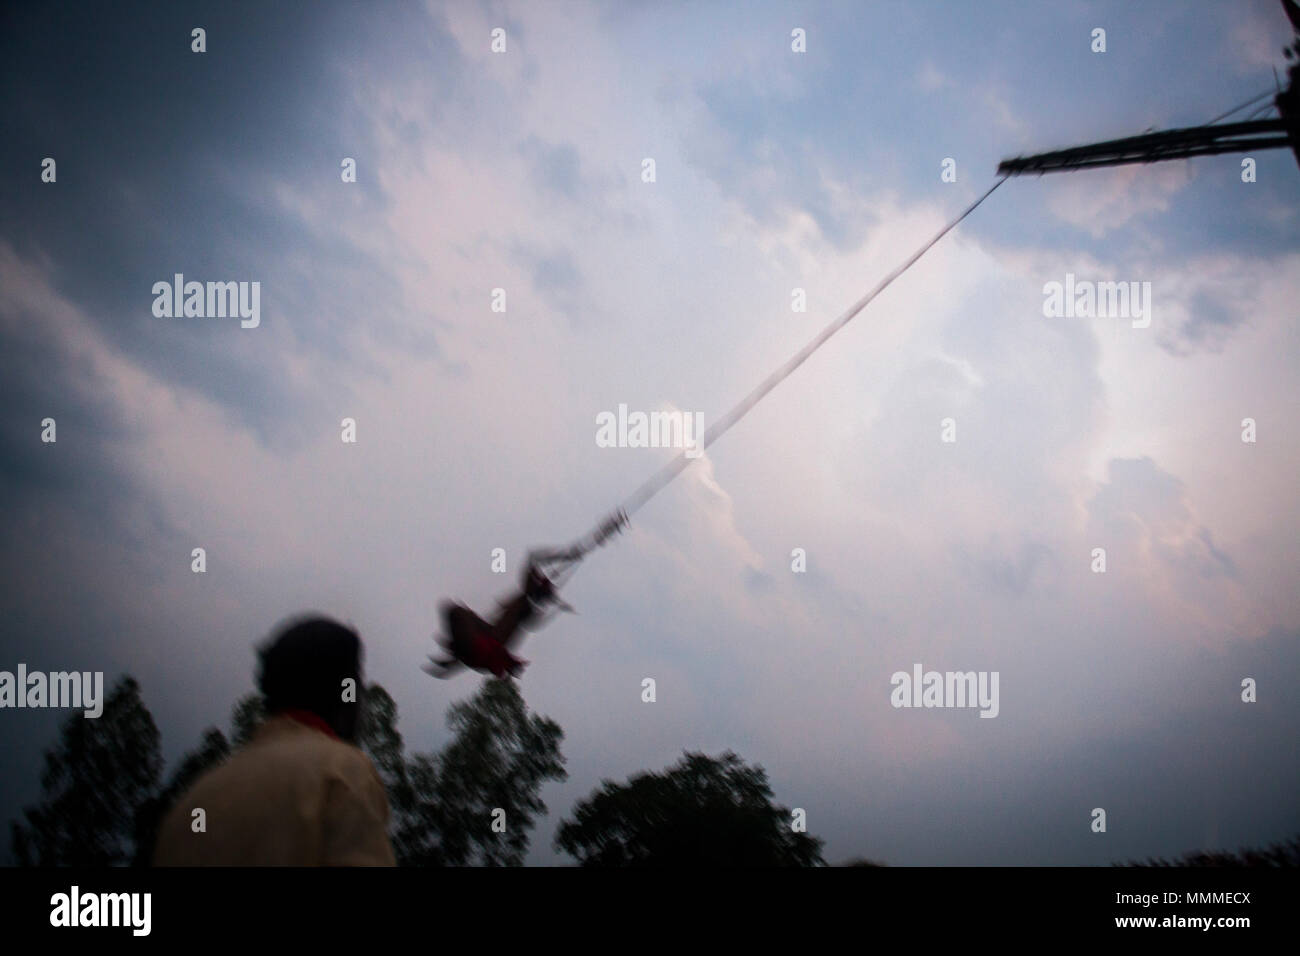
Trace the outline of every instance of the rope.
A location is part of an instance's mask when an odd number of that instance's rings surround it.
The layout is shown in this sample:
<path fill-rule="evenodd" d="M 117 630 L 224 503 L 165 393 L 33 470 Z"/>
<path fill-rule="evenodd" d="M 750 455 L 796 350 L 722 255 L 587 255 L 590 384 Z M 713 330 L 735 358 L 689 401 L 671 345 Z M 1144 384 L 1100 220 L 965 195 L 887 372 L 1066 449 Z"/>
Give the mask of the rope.
<path fill-rule="evenodd" d="M 700 451 L 708 448 L 755 407 L 767 394 L 788 377 L 837 332 L 850 322 L 879 294 L 913 265 L 941 239 L 981 205 L 1009 176 L 1004 175 L 982 195 L 865 295 L 826 327 L 802 349 L 763 381 L 733 408 L 706 430 L 698 447 Z M 564 566 L 565 578 L 588 552 L 600 546 L 627 523 L 628 518 L 671 482 L 700 455 L 687 455 L 696 449 L 684 449 L 640 486 L 614 511 L 592 531 L 563 551 L 539 552 Z M 1211 125 L 1271 95 L 1274 91 L 1266 90 L 1204 124 Z M 1263 110 L 1258 109 L 1251 115 L 1256 115 Z"/>
<path fill-rule="evenodd" d="M 795 355 L 765 379 L 733 408 L 707 429 L 698 447 L 701 451 L 709 447 L 754 408 L 767 394 L 788 377 L 836 333 L 850 322 L 879 294 L 913 265 L 941 239 L 981 205 L 1008 177 L 1004 176 L 866 294 L 828 325 Z M 591 532 L 564 552 L 565 557 L 576 560 L 603 543 L 626 523 L 628 517 L 643 506 L 700 455 L 687 455 L 696 449 L 684 449 L 639 487 L 608 517 Z"/>
<path fill-rule="evenodd" d="M 1272 96 L 1275 91 L 1270 89 L 1244 102 L 1238 106 L 1210 120 L 1202 125 L 1212 125 L 1265 97 Z"/>

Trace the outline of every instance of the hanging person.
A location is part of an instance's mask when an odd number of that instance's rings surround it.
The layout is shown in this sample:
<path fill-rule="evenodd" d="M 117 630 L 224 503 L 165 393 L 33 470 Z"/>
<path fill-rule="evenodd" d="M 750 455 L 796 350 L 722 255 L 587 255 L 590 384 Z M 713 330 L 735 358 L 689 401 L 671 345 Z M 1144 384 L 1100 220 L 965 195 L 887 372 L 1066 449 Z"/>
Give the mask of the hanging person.
<path fill-rule="evenodd" d="M 540 549 L 529 552 L 519 591 L 499 603 L 499 611 L 490 622 L 462 603 L 447 601 L 439 605 L 445 631 L 437 640 L 448 654 L 441 658 L 431 656 L 422 669 L 436 677 L 447 678 L 463 667 L 500 678 L 518 677 L 528 662 L 511 653 L 527 630 L 533 630 L 545 623 L 552 608 L 573 613 L 573 608 L 558 596 L 556 580 L 567 573 L 590 551 L 626 525 L 626 516 L 620 511 L 603 523 L 589 540 L 564 549 Z"/>

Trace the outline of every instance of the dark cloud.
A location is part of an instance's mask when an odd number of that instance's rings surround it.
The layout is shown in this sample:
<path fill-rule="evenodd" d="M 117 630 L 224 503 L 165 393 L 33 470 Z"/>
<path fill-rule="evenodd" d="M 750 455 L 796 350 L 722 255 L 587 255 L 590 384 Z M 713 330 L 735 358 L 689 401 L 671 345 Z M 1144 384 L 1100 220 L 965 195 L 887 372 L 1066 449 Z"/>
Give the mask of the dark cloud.
<path fill-rule="evenodd" d="M 1037 540 L 1024 540 L 1011 550 L 1005 550 L 997 540 L 988 542 L 986 550 L 973 551 L 962 545 L 957 548 L 956 559 L 974 581 L 991 592 L 1017 597 L 1026 593 L 1033 583 L 1035 574 L 1042 565 L 1055 560 L 1056 556 L 1048 545 Z"/>
<path fill-rule="evenodd" d="M 285 350 L 357 368 L 356 330 L 364 318 L 367 337 L 413 349 L 433 349 L 433 340 L 410 331 L 389 265 L 349 242 L 347 225 L 380 215 L 386 201 L 376 186 L 379 157 L 370 149 L 368 122 L 347 69 L 385 27 L 396 37 L 425 36 L 426 61 L 447 73 L 455 46 L 417 7 L 391 7 L 378 19 L 346 4 L 128 4 L 109 6 L 8 8 L 0 78 L 18 106 L 0 149 L 6 174 L 0 184 L 0 234 L 26 258 L 38 254 L 54 264 L 52 280 L 58 292 L 89 315 L 109 344 L 162 380 L 196 390 L 224 407 L 265 438 L 278 434 L 318 389 L 291 388 L 279 373 Z M 189 279 L 261 281 L 262 328 L 244 331 L 230 321 L 155 318 L 151 285 L 180 273 Z M 358 183 L 343 185 L 339 165 L 345 155 L 360 161 Z M 316 220 L 304 222 L 285 194 L 301 196 L 317 207 Z M 56 184 L 39 182 L 40 161 L 48 155 L 59 163 Z M 190 30 L 197 25 L 207 30 L 207 53 L 190 51 Z"/>
<path fill-rule="evenodd" d="M 1249 296 L 1230 296 L 1223 290 L 1200 289 L 1192 296 L 1187 307 L 1187 319 L 1173 329 L 1161 327 L 1158 340 L 1162 348 L 1173 355 L 1188 355 L 1199 351 L 1220 352 L 1233 332 L 1245 324 L 1251 305 Z"/>
<path fill-rule="evenodd" d="M 552 192 L 566 199 L 575 201 L 580 198 L 583 190 L 583 181 L 579 153 L 573 145 L 565 143 L 552 145 L 544 143 L 534 136 L 528 138 L 520 147 L 520 151 L 531 164 L 534 181 L 540 190 Z"/>
<path fill-rule="evenodd" d="M 639 102 L 684 109 L 628 117 L 619 89 L 594 145 L 637 143 L 633 161 L 600 167 L 569 129 L 530 132 L 529 119 L 565 106 L 550 51 L 538 47 L 533 4 L 503 18 L 523 70 L 491 72 L 463 60 L 449 24 L 469 6 L 302 4 L 127 5 L 3 8 L 0 47 L 7 124 L 0 145 L 0 238 L 86 320 L 87 342 L 74 342 L 37 298 L 10 297 L 0 325 L 0 480 L 10 521 L 0 549 L 0 638 L 7 660 L 137 674 L 174 758 L 250 684 L 253 641 L 296 603 L 339 598 L 372 624 L 374 668 L 401 701 L 407 742 L 427 750 L 443 707 L 471 685 L 431 685 L 419 671 L 437 598 L 476 587 L 478 608 L 497 596 L 483 557 L 497 543 L 562 540 L 663 456 L 571 457 L 552 426 L 566 415 L 590 455 L 590 408 L 677 394 L 676 383 L 743 395 L 758 354 L 787 353 L 754 307 L 768 256 L 820 254 L 825 247 L 763 248 L 770 236 L 727 236 L 673 191 L 686 180 L 664 163 L 652 194 L 630 174 L 647 130 L 678 138 L 694 198 L 734 200 L 762 226 L 806 211 L 837 250 L 854 249 L 881 226 L 859 200 L 959 204 L 1003 154 L 1123 133 L 1204 105 L 1226 82 L 1186 81 L 1188 52 L 1224 50 L 1224 13 L 1208 3 L 1154 16 L 1125 3 L 1100 8 L 1133 53 L 1098 64 L 1082 44 L 1095 12 L 897 4 L 884 19 L 812 9 L 807 58 L 787 56 L 789 12 L 776 3 L 739 22 L 728 9 L 645 7 L 632 33 L 603 35 L 631 70 L 589 80 L 628 83 Z M 750 440 L 772 446 L 750 468 L 716 473 L 744 522 L 714 524 L 720 497 L 679 484 L 636 517 L 641 530 L 587 565 L 571 593 L 582 612 L 539 637 L 528 702 L 561 720 L 575 775 L 549 822 L 603 777 L 667 765 L 684 746 L 729 747 L 768 765 L 781 798 L 805 807 L 834 859 L 860 854 L 897 863 L 1079 863 L 1274 839 L 1297 829 L 1295 628 L 1212 650 L 1189 647 L 1178 618 L 1144 595 L 1070 596 L 1087 563 L 1064 555 L 1079 477 L 1107 409 L 1093 330 L 1038 320 L 1040 278 L 1025 294 L 976 284 L 961 304 L 936 280 L 916 338 L 846 374 L 807 369 L 802 380 L 839 397 L 827 423 L 800 419 L 792 382 L 763 412 L 827 441 L 826 500 L 781 479 L 780 434 L 749 420 Z M 1246 191 L 1205 176 L 1096 242 L 1049 215 L 1045 180 L 1011 184 L 960 229 L 980 258 L 1014 246 L 1123 260 L 1135 249 L 1185 263 L 1189 249 L 1249 253 L 1296 246 L 1295 218 L 1269 218 L 1300 183 L 1289 155 L 1262 160 L 1260 182 Z M 462 382 L 432 381 L 370 352 L 368 341 L 421 357 L 436 354 L 448 302 L 402 298 L 412 262 L 450 273 L 487 249 L 513 258 L 540 297 L 569 310 L 607 267 L 637 295 L 636 318 L 515 367 L 495 328 L 455 326 L 482 361 L 435 366 Z M 1117 549 L 1150 547 L 1156 580 L 1222 625 L 1211 598 L 1258 564 L 1228 527 L 1212 532 L 1181 481 L 1150 458 L 1118 459 L 1086 510 L 1088 536 Z M 384 219 L 408 198 L 381 188 L 445 158 L 481 182 L 521 179 L 519 240 L 441 221 L 434 248 L 397 247 Z M 896 663 L 935 656 L 1004 670 L 999 719 L 889 712 L 884 679 Z M 262 281 L 263 328 L 151 316 L 151 284 L 174 274 Z M 230 420 L 198 437 L 148 432 L 161 421 L 119 403 L 102 356 L 179 402 L 197 394 Z M 0 820 L 37 795 L 41 748 L 54 739 L 56 714 L 7 715 L 0 756 L 12 779 L 0 794 Z M 352 457 L 296 455 L 369 379 L 393 376 L 397 388 L 377 391 Z M 1239 326 L 1217 282 L 1193 297 L 1182 346 L 1208 350 Z M 188 572 L 198 532 L 243 548 L 244 567 L 216 552 L 206 579 Z M 647 710 L 636 692 L 645 673 L 661 675 L 662 706 Z M 789 571 L 789 540 L 810 545 L 808 573 Z M 703 34 L 711 46 L 692 74 L 682 45 Z M 1261 675 L 1260 704 L 1239 703 L 1240 677 Z M 1089 834 L 1088 810 L 1111 810 L 1110 838 Z M 147 458 L 154 453 L 199 464 L 175 477 Z M 958 158 L 960 185 L 938 183 L 939 160 Z M 928 90 L 915 82 L 925 58 L 946 82 Z M 59 184 L 39 183 L 39 160 L 58 157 Z M 359 183 L 339 182 L 340 157 L 358 159 Z M 207 28 L 209 53 L 189 52 L 190 27 Z M 44 416 L 59 420 L 59 444 L 38 442 Z M 940 419 L 958 418 L 957 445 L 938 441 Z M 553 860 L 543 826 L 531 859 Z M 655 101 L 655 84 L 693 92 Z M 878 395 L 851 386 L 884 375 Z M 717 460 L 735 463 L 739 433 Z M 598 15 L 617 31 L 623 11 Z"/>
<path fill-rule="evenodd" d="M 529 242 L 517 241 L 511 245 L 510 253 L 531 275 L 534 288 L 557 310 L 568 315 L 571 322 L 581 324 L 581 317 L 577 305 L 584 283 L 580 269 L 571 253 L 560 247 L 544 248 Z"/>
<path fill-rule="evenodd" d="M 581 285 L 581 278 L 577 267 L 572 257 L 564 253 L 540 257 L 536 262 L 534 270 L 534 284 L 540 292 L 575 292 Z"/>
<path fill-rule="evenodd" d="M 774 590 L 775 579 L 769 574 L 752 567 L 746 567 L 744 571 L 744 585 L 752 594 L 769 594 Z"/>

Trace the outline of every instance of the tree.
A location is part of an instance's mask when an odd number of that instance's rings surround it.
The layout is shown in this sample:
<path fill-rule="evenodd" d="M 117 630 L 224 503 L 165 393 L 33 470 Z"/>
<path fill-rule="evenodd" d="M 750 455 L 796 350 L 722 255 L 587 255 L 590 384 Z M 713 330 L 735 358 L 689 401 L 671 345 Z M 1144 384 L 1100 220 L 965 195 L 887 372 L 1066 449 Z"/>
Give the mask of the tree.
<path fill-rule="evenodd" d="M 227 759 L 232 751 L 247 743 L 265 718 L 264 698 L 254 690 L 240 698 L 232 708 L 229 740 L 216 726 L 207 728 L 197 748 L 186 753 L 161 791 L 144 801 L 138 809 L 135 822 L 135 845 L 132 866 L 147 866 L 151 864 L 158 829 L 168 811 L 202 774 Z"/>
<path fill-rule="evenodd" d="M 379 684 L 370 684 L 365 691 L 363 715 L 358 734 L 358 743 L 370 756 L 391 796 L 406 784 L 406 767 L 403 738 L 397 728 L 397 705 L 389 693 Z"/>
<path fill-rule="evenodd" d="M 409 817 L 395 840 L 399 862 L 410 865 L 520 865 L 537 817 L 547 810 L 538 793 L 547 780 L 567 780 L 559 745 L 564 733 L 551 719 L 530 714 L 513 680 L 487 678 L 473 698 L 454 704 L 447 713 L 453 739 L 436 755 L 417 754 L 408 766 L 412 800 Z"/>
<path fill-rule="evenodd" d="M 250 691 L 238 700 L 232 710 L 231 719 L 231 743 L 234 748 L 242 747 L 249 741 L 265 718 L 265 700 L 259 692 Z"/>
<path fill-rule="evenodd" d="M 1190 851 L 1173 860 L 1161 858 L 1150 858 L 1144 861 L 1131 861 L 1123 865 L 1134 867 L 1246 867 L 1269 868 L 1300 866 L 1300 835 L 1259 848 L 1246 848 L 1235 851 Z"/>
<path fill-rule="evenodd" d="M 563 735 L 556 722 L 530 714 L 512 681 L 488 680 L 473 698 L 453 705 L 447 713 L 453 737 L 440 753 L 405 756 L 396 703 L 381 685 L 368 685 L 357 743 L 369 754 L 385 787 L 392 813 L 390 834 L 402 864 L 463 865 L 476 862 L 495 865 L 521 863 L 537 816 L 547 809 L 538 794 L 546 780 L 566 779 L 559 743 Z M 162 771 L 159 733 L 141 699 L 137 683 L 128 676 L 112 691 L 100 719 L 71 718 L 63 725 L 61 746 L 46 754 L 42 804 L 25 810 L 26 824 L 12 823 L 13 852 L 21 865 L 147 865 L 152 857 L 157 830 L 166 813 L 200 776 L 249 742 L 265 718 L 264 699 L 256 691 L 243 695 L 232 708 L 230 737 L 209 726 L 198 745 L 183 756 L 163 787 L 158 786 Z"/>
<path fill-rule="evenodd" d="M 790 809 L 772 804 L 772 793 L 762 766 L 749 767 L 730 750 L 717 758 L 688 751 L 680 762 L 662 773 L 642 772 L 631 777 L 625 785 L 604 781 L 601 788 L 575 806 L 572 818 L 561 823 L 555 839 L 556 848 L 573 856 L 584 866 L 807 866 L 823 864 L 820 839 L 794 830 Z"/>
<path fill-rule="evenodd" d="M 395 839 L 410 822 L 410 814 L 414 796 L 412 789 L 408 762 L 405 757 L 403 738 L 397 728 L 398 709 L 394 700 L 381 685 L 371 684 L 366 687 L 364 709 L 358 735 L 358 743 L 374 763 L 387 795 L 391 812 L 390 837 Z"/>
<path fill-rule="evenodd" d="M 126 864 L 132 858 L 141 812 L 156 795 L 162 766 L 159 731 L 141 699 L 139 684 L 127 675 L 114 684 L 100 717 L 93 720 L 77 713 L 62 724 L 60 744 L 45 753 L 41 803 L 24 811 L 25 823 L 13 822 L 11 829 L 13 852 L 20 865 L 107 866 Z"/>
<path fill-rule="evenodd" d="M 183 793 L 205 772 L 221 763 L 229 756 L 231 748 L 224 734 L 216 727 L 208 727 L 197 748 L 185 754 L 160 793 L 144 802 L 137 813 L 134 866 L 147 866 L 151 864 L 158 827 L 166 813 Z"/>

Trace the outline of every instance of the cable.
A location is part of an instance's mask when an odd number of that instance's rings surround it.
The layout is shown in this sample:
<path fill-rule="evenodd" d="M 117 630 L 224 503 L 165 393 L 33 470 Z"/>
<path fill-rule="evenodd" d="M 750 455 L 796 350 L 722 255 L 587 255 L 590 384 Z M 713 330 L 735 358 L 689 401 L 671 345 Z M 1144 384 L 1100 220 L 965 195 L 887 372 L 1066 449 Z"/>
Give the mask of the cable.
<path fill-rule="evenodd" d="M 632 493 L 608 518 L 568 549 L 572 562 L 578 561 L 588 552 L 601 545 L 626 523 L 628 517 L 670 483 L 706 449 L 751 411 L 763 398 L 788 377 L 837 332 L 850 322 L 879 294 L 913 265 L 943 237 L 982 204 L 1009 176 L 1004 174 L 994 185 L 845 312 L 827 326 L 803 348 L 762 382 L 733 408 L 706 430 L 697 448 L 684 449 Z M 1211 125 L 1274 94 L 1270 88 L 1203 124 Z M 1263 109 L 1257 109 L 1251 115 L 1258 115 Z"/>
<path fill-rule="evenodd" d="M 828 325 L 795 355 L 770 375 L 734 407 L 706 430 L 698 447 L 701 451 L 706 449 L 738 422 L 778 385 L 788 377 L 827 341 L 854 318 L 879 294 L 913 265 L 942 238 L 981 205 L 1008 177 L 1004 175 L 990 188 L 847 310 Z M 680 453 L 632 493 L 614 513 L 573 548 L 584 552 L 603 543 L 610 535 L 600 530 L 626 522 L 627 517 L 644 505 L 699 456 L 690 454 L 695 449 L 683 449 Z"/>
<path fill-rule="evenodd" d="M 1269 89 L 1226 112 L 1210 120 L 1202 125 L 1212 125 L 1265 97 L 1273 95 L 1275 91 L 1273 89 Z"/>

